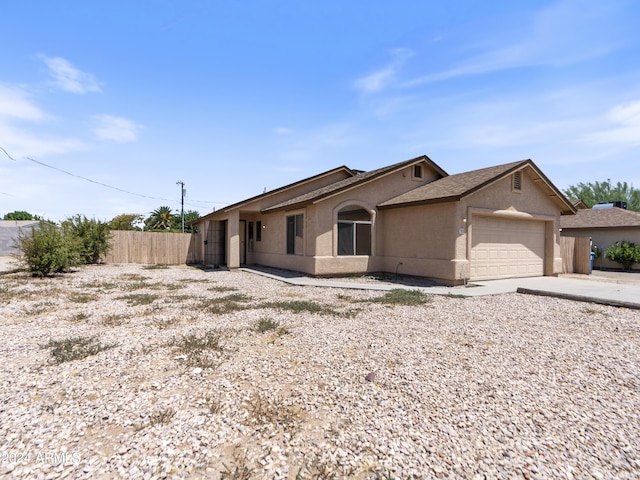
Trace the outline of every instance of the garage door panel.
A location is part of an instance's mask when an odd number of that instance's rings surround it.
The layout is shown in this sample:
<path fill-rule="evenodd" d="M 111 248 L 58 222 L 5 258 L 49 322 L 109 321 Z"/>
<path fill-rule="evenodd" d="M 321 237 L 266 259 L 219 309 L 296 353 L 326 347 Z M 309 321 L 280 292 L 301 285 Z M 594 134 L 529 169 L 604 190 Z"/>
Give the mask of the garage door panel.
<path fill-rule="evenodd" d="M 471 280 L 492 279 L 544 275 L 545 228 L 545 222 L 516 220 L 497 217 L 483 217 L 479 216 L 474 218 L 472 231 L 471 264 Z"/>

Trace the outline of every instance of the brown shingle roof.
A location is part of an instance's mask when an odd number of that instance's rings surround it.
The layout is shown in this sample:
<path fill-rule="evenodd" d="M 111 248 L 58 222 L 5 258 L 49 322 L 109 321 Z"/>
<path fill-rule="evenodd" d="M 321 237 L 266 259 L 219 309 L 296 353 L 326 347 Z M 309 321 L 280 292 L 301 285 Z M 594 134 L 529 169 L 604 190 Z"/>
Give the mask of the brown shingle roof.
<path fill-rule="evenodd" d="M 571 203 L 548 179 L 531 160 L 523 160 L 448 176 L 417 188 L 411 191 L 386 201 L 377 206 L 381 208 L 391 208 L 425 204 L 458 201 L 465 197 L 518 170 L 528 167 L 540 181 L 539 185 L 544 189 L 546 193 L 561 209 L 562 213 L 567 214 L 575 213 L 575 208 Z"/>
<path fill-rule="evenodd" d="M 531 161 L 525 160 L 481 169 L 448 176 L 422 186 L 381 203 L 378 207 L 391 207 L 406 206 L 413 204 L 440 203 L 440 202 L 457 200 L 483 187 L 499 178 L 509 174 Z"/>
<path fill-rule="evenodd" d="M 230 205 L 224 207 L 201 217 L 190 223 L 192 224 L 196 224 L 204 220 L 206 220 L 222 212 L 230 211 L 238 208 L 251 202 L 261 199 L 297 186 L 337 172 L 343 171 L 350 175 L 356 175 L 357 172 L 345 166 L 341 166 L 321 173 L 295 182 L 266 192 Z"/>
<path fill-rule="evenodd" d="M 561 216 L 560 221 L 561 229 L 615 228 L 640 228 L 640 213 L 616 207 L 611 208 L 587 209 L 581 209 L 577 211 L 576 215 Z"/>
<path fill-rule="evenodd" d="M 447 173 L 425 155 L 371 171 L 360 173 L 354 176 L 334 183 L 280 203 L 263 210 L 264 213 L 284 209 L 289 209 L 308 204 L 321 199 L 346 190 L 353 187 L 367 182 L 391 172 L 419 162 L 426 161 L 441 175 L 447 175 Z"/>

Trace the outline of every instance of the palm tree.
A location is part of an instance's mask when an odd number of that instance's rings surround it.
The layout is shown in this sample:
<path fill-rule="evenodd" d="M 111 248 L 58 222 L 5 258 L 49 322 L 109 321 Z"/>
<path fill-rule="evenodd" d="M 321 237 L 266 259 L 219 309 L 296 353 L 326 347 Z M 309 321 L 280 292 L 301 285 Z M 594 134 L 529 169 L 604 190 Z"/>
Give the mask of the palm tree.
<path fill-rule="evenodd" d="M 148 228 L 155 230 L 165 230 L 170 229 L 172 224 L 173 214 L 170 207 L 166 206 L 162 206 L 151 212 L 151 216 L 147 220 Z"/>

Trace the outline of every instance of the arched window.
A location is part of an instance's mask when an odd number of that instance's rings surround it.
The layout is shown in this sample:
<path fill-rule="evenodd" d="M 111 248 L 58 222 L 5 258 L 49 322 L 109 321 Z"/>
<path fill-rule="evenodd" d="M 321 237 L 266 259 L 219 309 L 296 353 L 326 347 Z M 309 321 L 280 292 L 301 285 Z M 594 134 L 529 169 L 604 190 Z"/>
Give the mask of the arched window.
<path fill-rule="evenodd" d="M 359 206 L 352 205 L 341 209 L 338 213 L 338 255 L 371 255 L 371 214 Z"/>

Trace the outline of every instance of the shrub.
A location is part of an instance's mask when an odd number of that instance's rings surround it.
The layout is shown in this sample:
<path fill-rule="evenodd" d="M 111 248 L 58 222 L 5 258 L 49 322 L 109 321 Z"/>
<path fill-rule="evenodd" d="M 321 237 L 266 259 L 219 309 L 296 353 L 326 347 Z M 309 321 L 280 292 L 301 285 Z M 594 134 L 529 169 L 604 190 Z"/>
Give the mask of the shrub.
<path fill-rule="evenodd" d="M 183 335 L 180 339 L 175 337 L 170 341 L 169 345 L 177 348 L 180 353 L 185 356 L 185 364 L 191 366 L 202 368 L 215 368 L 220 365 L 221 361 L 220 356 L 224 349 L 224 341 L 223 332 L 211 330 L 206 332 L 201 337 L 196 334 Z"/>
<path fill-rule="evenodd" d="M 57 364 L 76 360 L 80 360 L 97 354 L 105 350 L 115 347 L 115 344 L 102 344 L 94 337 L 73 337 L 61 340 L 50 340 L 48 344 L 41 347 L 50 349 L 52 358 L 51 362 Z"/>
<path fill-rule="evenodd" d="M 605 253 L 605 257 L 610 260 L 621 264 L 626 271 L 630 270 L 634 263 L 640 263 L 640 245 L 636 245 L 633 243 L 626 241 L 621 241 L 613 244 Z"/>
<path fill-rule="evenodd" d="M 34 276 L 46 276 L 57 273 L 67 272 L 73 267 L 89 263 L 97 263 L 110 250 L 109 229 L 108 224 L 95 220 L 90 220 L 83 216 L 77 215 L 67 219 L 59 226 L 51 222 L 40 221 L 38 227 L 34 228 L 28 233 L 20 233 L 15 243 L 15 247 L 21 251 L 21 255 L 17 255 L 18 258 Z"/>
<path fill-rule="evenodd" d="M 80 253 L 83 263 L 88 264 L 96 264 L 107 254 L 111 247 L 109 235 L 110 231 L 109 224 L 93 219 L 89 220 L 86 216 L 76 215 L 66 219 L 62 224 L 63 228 L 68 229 L 72 235 L 78 238 L 81 245 L 81 249 Z"/>
<path fill-rule="evenodd" d="M 286 328 L 281 326 L 279 322 L 268 318 L 262 318 L 257 321 L 254 328 L 256 332 L 261 333 L 272 331 L 279 336 L 285 335 L 290 332 Z"/>
<path fill-rule="evenodd" d="M 282 310 L 287 310 L 297 314 L 306 312 L 310 313 L 325 314 L 337 314 L 335 311 L 328 307 L 312 301 L 302 300 L 290 300 L 292 301 L 279 300 L 281 301 L 267 302 L 260 307 L 265 308 L 272 308 Z"/>
<path fill-rule="evenodd" d="M 27 269 L 32 275 L 41 277 L 69 271 L 72 267 L 79 266 L 82 262 L 80 245 L 79 240 L 68 231 L 49 222 L 40 221 L 37 228 L 32 228 L 29 233 L 20 232 L 15 244 L 22 254 L 17 258 L 26 265 Z"/>
<path fill-rule="evenodd" d="M 428 295 L 419 290 L 393 289 L 388 291 L 382 296 L 370 301 L 380 303 L 391 305 L 403 305 L 407 306 L 422 305 L 429 301 L 430 299 Z"/>

